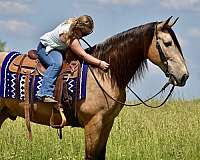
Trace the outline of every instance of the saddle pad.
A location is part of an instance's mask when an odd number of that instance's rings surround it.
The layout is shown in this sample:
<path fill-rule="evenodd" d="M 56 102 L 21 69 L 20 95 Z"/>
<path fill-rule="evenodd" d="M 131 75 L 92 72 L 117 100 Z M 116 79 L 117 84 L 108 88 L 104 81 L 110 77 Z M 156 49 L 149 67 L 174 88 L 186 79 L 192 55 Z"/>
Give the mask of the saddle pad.
<path fill-rule="evenodd" d="M 18 52 L 10 52 L 6 57 L 3 62 L 2 65 L 2 67 L 0 75 L 1 75 L 0 80 L 0 97 L 7 98 L 16 98 L 15 93 L 16 95 L 16 73 L 9 71 L 9 66 L 12 62 L 17 56 L 22 55 Z M 86 95 L 86 86 L 87 74 L 88 66 L 87 64 L 83 62 L 81 68 L 81 74 L 80 79 L 78 78 L 71 78 L 64 80 L 64 83 L 67 83 L 68 89 L 68 94 L 70 99 L 72 100 L 76 97 L 74 96 L 77 95 L 78 96 L 77 99 L 80 100 L 85 99 Z M 19 74 L 19 96 L 20 100 L 24 101 L 25 91 L 25 75 L 21 74 Z M 43 78 L 43 76 L 42 75 L 38 75 L 35 77 L 34 86 L 34 90 L 33 99 L 36 100 L 37 100 L 37 95 L 41 86 Z M 33 77 L 31 75 L 29 81 L 30 85 L 30 91 Z M 78 93 L 76 94 L 76 90 L 78 85 Z"/>

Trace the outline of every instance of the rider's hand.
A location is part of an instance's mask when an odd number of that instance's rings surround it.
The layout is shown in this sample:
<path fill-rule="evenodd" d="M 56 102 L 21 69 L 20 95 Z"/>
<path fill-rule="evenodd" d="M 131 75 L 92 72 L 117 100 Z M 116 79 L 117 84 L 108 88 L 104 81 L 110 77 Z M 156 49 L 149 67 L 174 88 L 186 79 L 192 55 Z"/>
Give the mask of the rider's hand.
<path fill-rule="evenodd" d="M 103 71 L 105 71 L 109 68 L 109 64 L 108 63 L 104 61 L 100 61 L 99 66 Z"/>

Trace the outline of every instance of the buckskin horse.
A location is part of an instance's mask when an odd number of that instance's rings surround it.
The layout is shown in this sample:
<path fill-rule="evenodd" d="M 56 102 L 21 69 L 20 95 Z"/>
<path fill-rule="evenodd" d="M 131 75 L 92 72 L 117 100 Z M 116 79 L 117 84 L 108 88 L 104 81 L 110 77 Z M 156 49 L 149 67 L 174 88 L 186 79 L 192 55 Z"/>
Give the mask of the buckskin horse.
<path fill-rule="evenodd" d="M 126 93 L 125 89 L 129 82 L 134 82 L 136 79 L 141 78 L 144 72 L 147 68 L 147 59 L 160 68 L 165 74 L 169 78 L 169 82 L 175 86 L 184 86 L 189 75 L 180 45 L 171 27 L 176 23 L 177 19 L 173 21 L 170 16 L 167 20 L 159 22 L 153 22 L 138 26 L 117 34 L 96 45 L 92 53 L 96 57 L 109 63 L 110 63 L 110 69 L 106 72 L 92 66 L 87 75 L 86 98 L 83 100 L 77 102 L 76 111 L 79 122 L 84 129 L 85 139 L 85 159 L 96 159 L 100 160 L 105 159 L 107 141 L 116 116 L 117 116 L 123 107 L 123 105 L 117 102 L 118 101 L 124 103 L 126 100 Z M 7 118 L 15 119 L 13 118 L 19 116 L 24 118 L 24 103 L 12 98 L 0 98 L 0 127 Z M 50 125 L 50 119 L 52 111 L 52 104 L 37 102 L 34 108 L 34 114 L 31 118 L 31 121 L 39 124 Z M 0 55 L 1 66 L 4 59 L 8 53 L 2 53 Z M 61 120 L 60 115 L 53 117 L 59 121 Z M 113 101 L 107 94 L 111 96 L 117 101 Z M 70 123 L 66 121 L 66 126 L 70 126 Z M 102 86 L 104 90 L 101 89 Z"/>

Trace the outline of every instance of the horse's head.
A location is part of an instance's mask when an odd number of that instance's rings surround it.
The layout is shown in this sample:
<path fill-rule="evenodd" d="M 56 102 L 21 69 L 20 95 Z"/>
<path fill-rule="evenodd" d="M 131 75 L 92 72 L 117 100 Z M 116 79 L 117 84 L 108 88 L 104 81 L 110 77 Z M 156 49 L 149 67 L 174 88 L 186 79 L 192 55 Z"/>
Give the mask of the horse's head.
<path fill-rule="evenodd" d="M 150 46 L 147 54 L 147 58 L 153 63 L 160 67 L 167 77 L 169 77 L 171 83 L 177 86 L 184 86 L 189 76 L 189 75 L 184 58 L 182 53 L 181 48 L 172 29 L 171 28 L 176 22 L 178 18 L 174 21 L 172 22 L 171 20 L 172 16 L 165 21 L 156 24 L 155 26 L 154 37 Z"/>

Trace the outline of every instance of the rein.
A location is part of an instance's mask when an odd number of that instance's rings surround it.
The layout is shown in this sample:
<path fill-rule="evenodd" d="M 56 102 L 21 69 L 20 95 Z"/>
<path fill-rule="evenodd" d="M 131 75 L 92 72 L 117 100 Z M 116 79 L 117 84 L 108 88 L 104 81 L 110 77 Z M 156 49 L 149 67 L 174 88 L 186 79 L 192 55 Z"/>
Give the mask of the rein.
<path fill-rule="evenodd" d="M 165 99 L 160 105 L 154 106 L 148 105 L 146 102 L 152 99 L 162 92 L 163 91 L 164 91 L 169 84 L 169 82 L 167 82 L 161 90 L 156 94 L 150 98 L 146 100 L 145 101 L 140 98 L 131 88 L 127 86 L 127 88 L 131 90 L 131 91 L 141 103 L 134 104 L 130 104 L 124 103 L 115 99 L 109 94 L 108 94 L 99 82 L 96 77 L 96 76 L 90 66 L 89 67 L 89 68 L 94 78 L 98 85 L 105 94 L 114 101 L 118 103 L 119 104 L 127 106 L 137 106 L 143 104 L 147 107 L 152 108 L 158 108 L 165 104 L 165 103 L 171 95 L 173 91 L 175 86 L 173 85 L 168 95 Z"/>
<path fill-rule="evenodd" d="M 171 88 L 169 93 L 165 99 L 160 105 L 154 106 L 149 105 L 145 102 L 147 102 L 152 99 L 154 98 L 162 92 L 168 87 L 170 83 L 168 82 L 162 87 L 160 91 L 153 96 L 147 99 L 148 100 L 142 100 L 128 85 L 127 87 L 135 96 L 140 102 L 141 103 L 134 104 L 130 104 L 124 103 L 115 99 L 109 94 L 105 91 L 105 90 L 101 85 L 97 79 L 93 71 L 89 65 L 89 68 L 94 78 L 98 85 L 105 94 L 114 101 L 118 103 L 119 104 L 127 106 L 137 106 L 143 104 L 147 107 L 152 108 L 158 108 L 165 104 L 165 103 L 169 98 L 171 95 L 173 91 L 175 86 L 173 84 L 172 88 Z M 156 41 L 156 46 L 159 52 L 160 58 L 161 56 L 161 61 L 164 62 L 164 65 L 167 65 L 167 69 L 166 76 L 169 76 L 168 71 L 168 64 L 163 52 L 158 41 L 157 32 L 157 24 L 156 27 L 156 37 L 157 43 Z M 91 46 L 85 39 L 81 38 L 82 41 L 88 45 L 91 50 L 92 48 Z"/>

